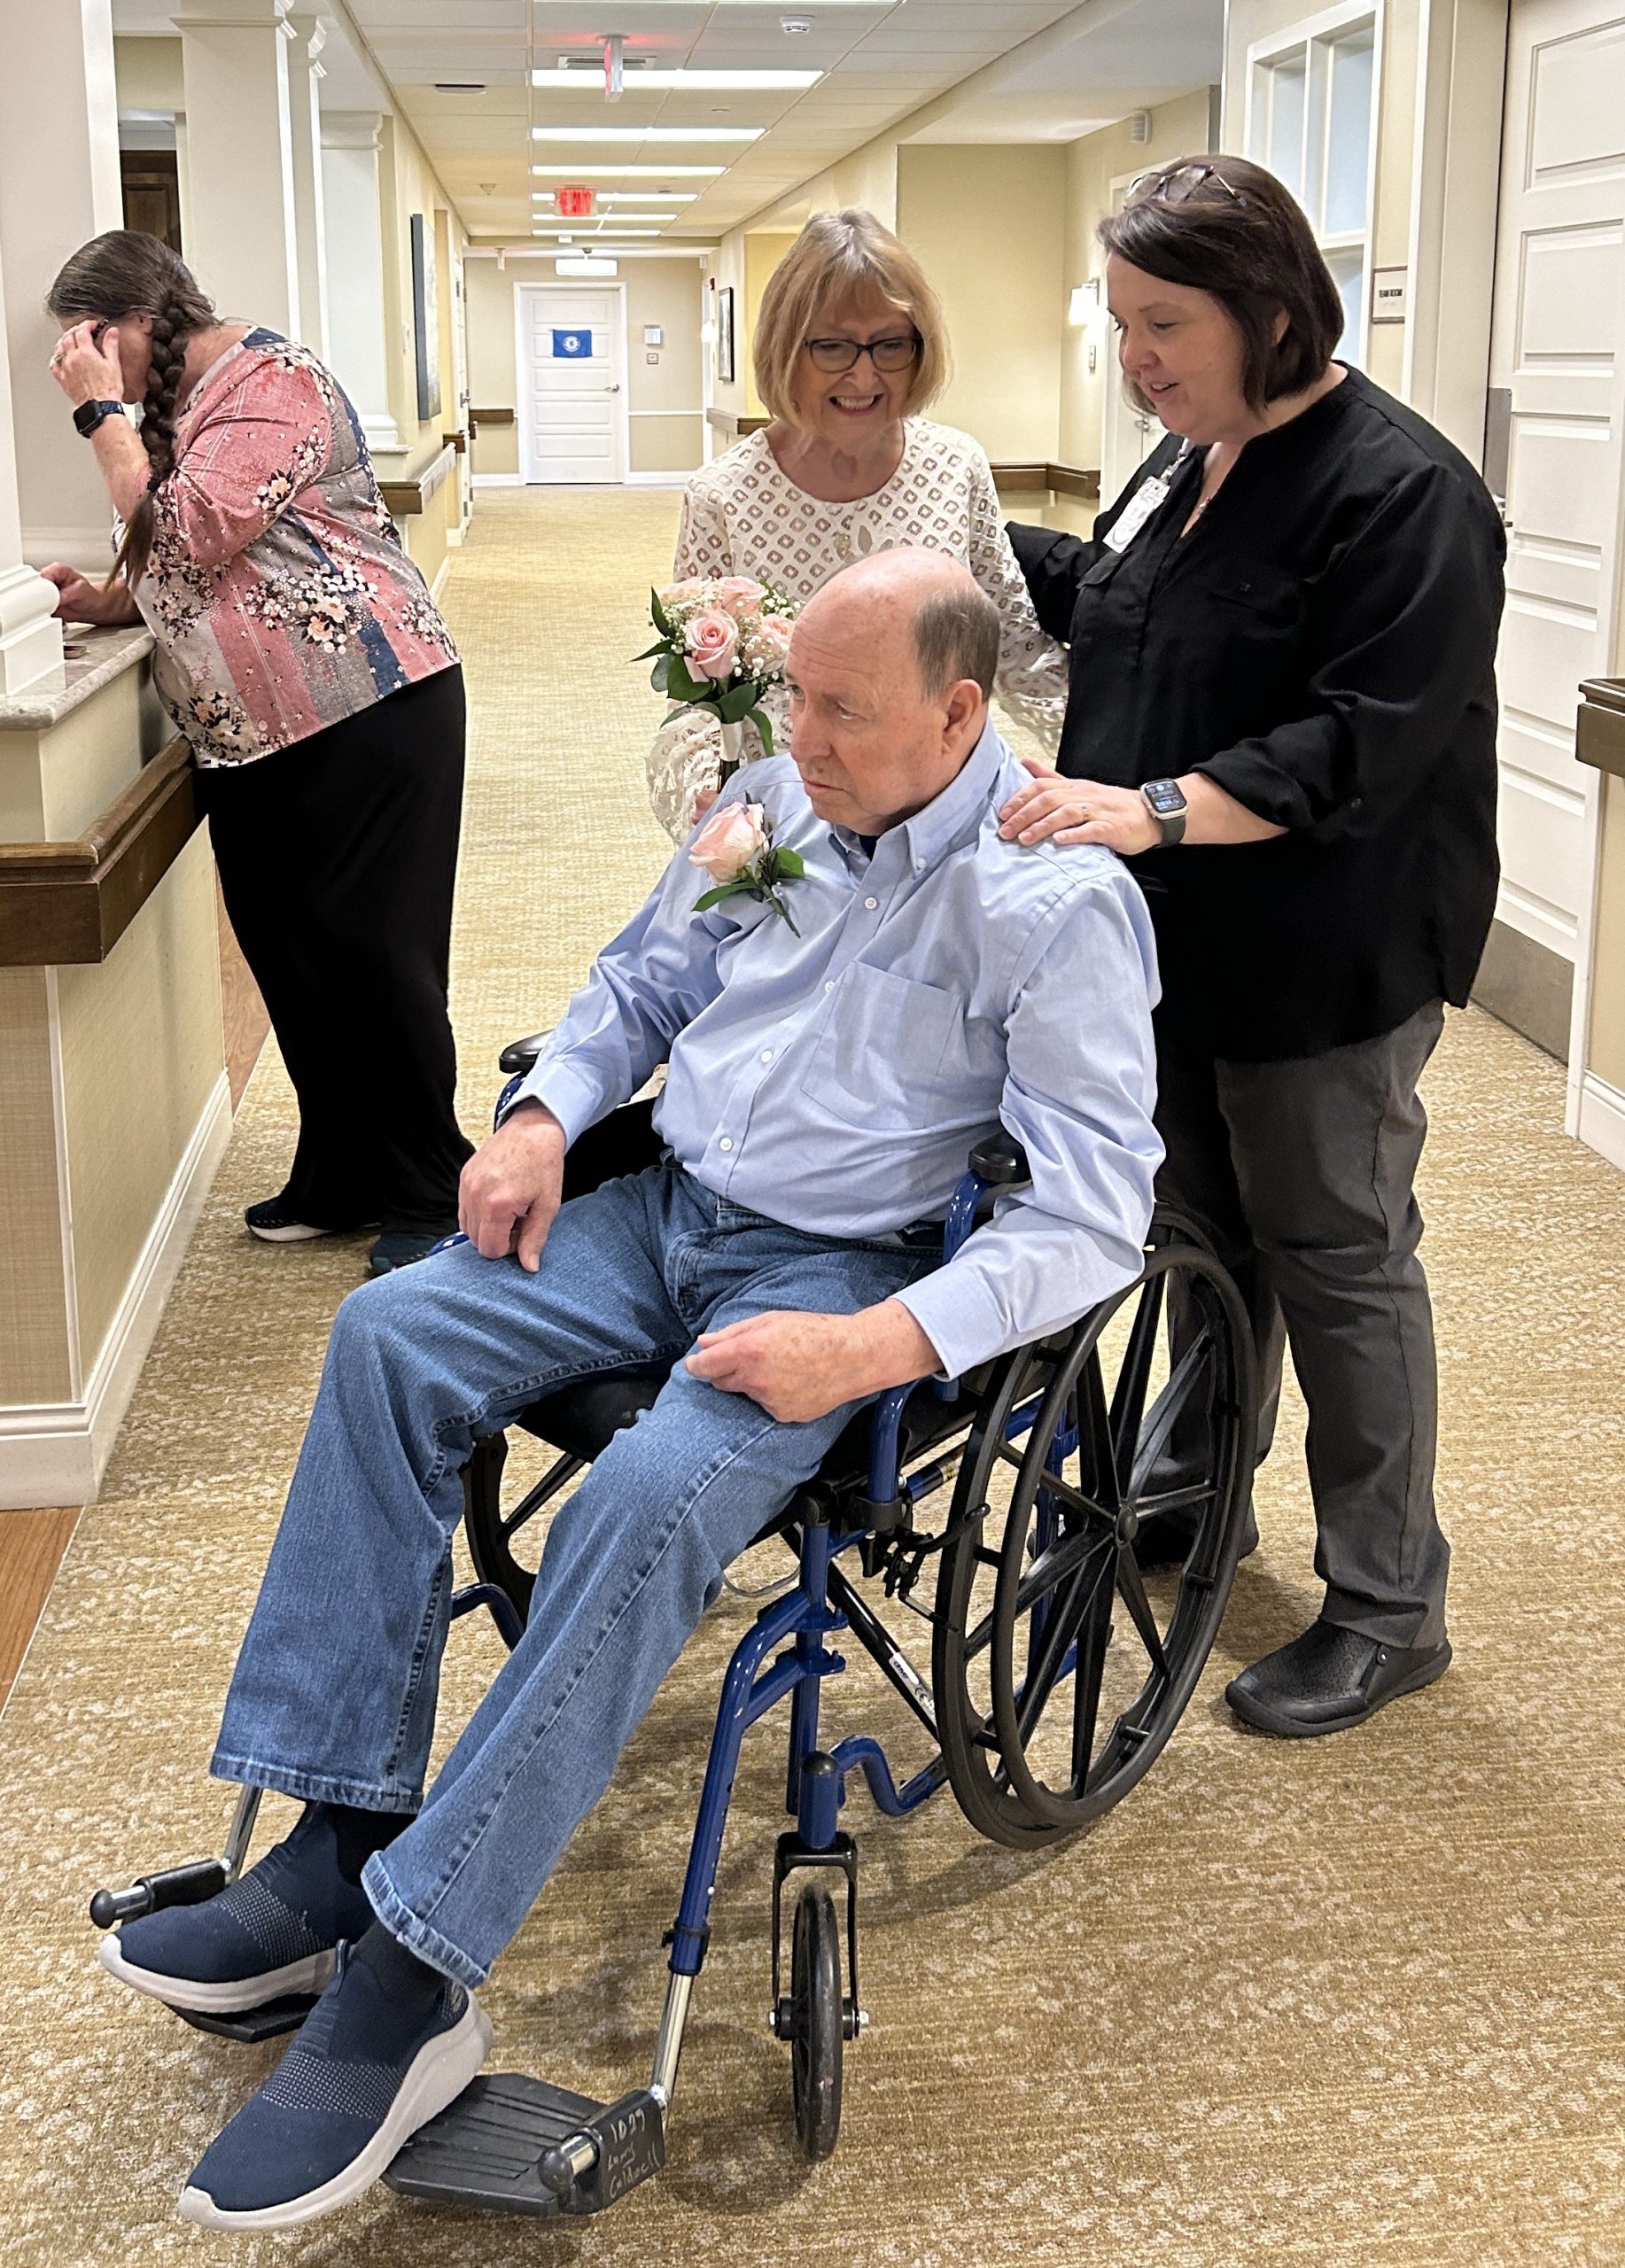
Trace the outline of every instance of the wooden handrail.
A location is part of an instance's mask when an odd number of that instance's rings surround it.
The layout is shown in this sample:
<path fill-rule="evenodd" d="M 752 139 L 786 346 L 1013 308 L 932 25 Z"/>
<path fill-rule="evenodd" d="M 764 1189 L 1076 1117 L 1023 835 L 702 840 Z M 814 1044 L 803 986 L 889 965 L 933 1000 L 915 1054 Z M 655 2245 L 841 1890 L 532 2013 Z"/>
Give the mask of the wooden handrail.
<path fill-rule="evenodd" d="M 379 483 L 383 501 L 393 517 L 408 517 L 424 512 L 429 500 L 448 475 L 455 462 L 457 452 L 454 447 L 447 446 L 420 474 L 409 479 Z"/>
<path fill-rule="evenodd" d="M 516 410 L 511 407 L 471 407 L 468 414 L 475 425 L 501 426 L 513 424 L 516 421 Z"/>
<path fill-rule="evenodd" d="M 182 851 L 200 820 L 190 749 L 179 736 L 160 750 L 81 837 L 60 840 L 0 844 L 0 967 L 42 967 L 98 963 L 105 958 Z"/>
<path fill-rule="evenodd" d="M 1584 680 L 1580 687 L 1581 698 L 1577 721 L 1575 753 L 1579 760 L 1593 767 L 1625 779 L 1625 679 Z"/>

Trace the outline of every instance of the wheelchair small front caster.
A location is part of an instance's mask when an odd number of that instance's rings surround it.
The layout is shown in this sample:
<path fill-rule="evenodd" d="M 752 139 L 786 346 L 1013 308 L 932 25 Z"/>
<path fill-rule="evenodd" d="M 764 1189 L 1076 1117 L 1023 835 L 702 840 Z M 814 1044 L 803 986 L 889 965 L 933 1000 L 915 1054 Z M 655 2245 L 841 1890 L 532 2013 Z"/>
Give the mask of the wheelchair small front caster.
<path fill-rule="evenodd" d="M 840 1937 L 833 1900 L 822 1883 L 804 1884 L 795 1908 L 792 1929 L 790 1990 L 781 2034 L 790 2047 L 795 2131 L 803 2154 L 812 2162 L 827 2158 L 836 2148 L 841 2117 L 844 2038 L 845 2028 Z"/>

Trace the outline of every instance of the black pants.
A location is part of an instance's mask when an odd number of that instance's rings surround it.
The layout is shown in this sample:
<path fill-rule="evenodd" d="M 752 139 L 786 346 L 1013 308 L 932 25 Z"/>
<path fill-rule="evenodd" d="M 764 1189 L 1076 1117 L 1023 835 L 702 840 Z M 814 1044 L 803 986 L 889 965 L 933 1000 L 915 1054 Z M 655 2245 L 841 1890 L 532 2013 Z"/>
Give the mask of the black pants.
<path fill-rule="evenodd" d="M 231 925 L 262 993 L 300 1108 L 299 1138 L 283 1199 L 292 1216 L 321 1227 L 443 1228 L 455 1224 L 457 1177 L 470 1148 L 455 1116 L 455 1056 L 447 1009 L 449 936 L 462 804 L 465 707 L 461 670 L 454 666 L 393 694 L 356 715 L 243 766 L 201 768 L 198 781 Z"/>
<path fill-rule="evenodd" d="M 1204 1231 L 1237 1283 L 1252 1317 L 1263 1401 L 1260 1455 L 1272 1436 L 1286 1342 L 1308 1406 L 1307 1464 L 1318 1527 L 1316 1571 L 1326 1586 L 1326 1619 L 1387 1643 L 1425 1646 L 1442 1639 L 1450 1550 L 1435 1515 L 1436 1374 L 1430 1300 L 1418 1250 L 1423 1225 L 1412 1187 L 1427 1123 L 1416 1084 L 1442 1030 L 1442 1005 L 1433 1002 L 1388 1035 L 1302 1060 L 1258 1063 L 1219 1060 L 1159 1045 L 1157 1126 L 1168 1148 L 1156 1192 Z"/>

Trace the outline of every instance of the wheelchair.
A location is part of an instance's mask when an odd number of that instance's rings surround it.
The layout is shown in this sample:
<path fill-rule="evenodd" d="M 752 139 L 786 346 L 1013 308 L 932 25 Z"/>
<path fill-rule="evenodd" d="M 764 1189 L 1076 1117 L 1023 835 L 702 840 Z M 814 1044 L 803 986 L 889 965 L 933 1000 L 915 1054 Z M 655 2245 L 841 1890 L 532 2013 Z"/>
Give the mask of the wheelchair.
<path fill-rule="evenodd" d="M 1226 1607 L 1248 1507 L 1257 1410 L 1251 1333 L 1235 1286 L 1188 1223 L 1158 1209 L 1139 1280 L 1070 1325 L 951 1381 L 926 1379 L 887 1392 L 853 1418 L 815 1477 L 753 1540 L 781 1539 L 795 1560 L 789 1585 L 762 1605 L 727 1666 L 670 1948 L 667 1986 L 649 2083 L 605 2105 L 525 2074 L 485 2074 L 405 2144 L 383 2179 L 416 2199 L 535 2217 L 600 2211 L 661 2169 L 686 2021 L 709 1942 L 713 1888 L 744 1732 L 781 1701 L 789 1701 L 786 1814 L 772 1869 L 770 2029 L 789 2049 L 794 2132 L 807 2159 L 829 2155 L 841 2124 L 844 2053 L 869 2022 L 859 1996 L 857 1838 L 840 1824 L 850 1786 L 860 1778 L 880 1813 L 900 1819 L 948 1787 L 970 1825 L 999 1845 L 1032 1850 L 1085 1829 L 1136 1787 L 1171 1736 L 1201 1674 Z M 502 1503 L 507 1435 L 481 1438 L 464 1470 L 465 1534 L 477 1580 L 454 1596 L 452 1617 L 486 1610 L 510 1648 L 520 1639 L 534 1577 L 525 1531 L 614 1435 L 656 1400 L 665 1374 L 641 1369 L 594 1379 L 539 1399 L 514 1422 L 555 1454 L 540 1480 L 511 1507 Z M 930 1742 L 931 1759 L 899 1785 L 880 1739 L 860 1731 L 823 1744 L 823 1685 L 844 1671 L 843 1633 L 866 1651 Z M 218 1893 L 243 1869 L 260 1799 L 242 1790 L 224 1853 L 95 1894 L 89 1914 L 99 1928 Z M 614 1111 L 570 1152 L 565 1198 L 655 1161 L 660 1151 L 647 1100 Z M 1020 1146 L 1002 1131 L 975 1146 L 943 1227 L 945 1261 L 1028 1171 Z M 292 1997 L 229 2018 L 175 2011 L 198 2028 L 250 2041 L 296 2028 L 315 2001 Z M 1146 1581 L 1133 1548 L 1142 1519 L 1181 1511 L 1194 1531 L 1182 1563 Z M 862 1580 L 930 1632 L 928 1677 L 859 1588 Z M 502 1107 L 534 1060 L 540 1036 L 504 1050 Z"/>

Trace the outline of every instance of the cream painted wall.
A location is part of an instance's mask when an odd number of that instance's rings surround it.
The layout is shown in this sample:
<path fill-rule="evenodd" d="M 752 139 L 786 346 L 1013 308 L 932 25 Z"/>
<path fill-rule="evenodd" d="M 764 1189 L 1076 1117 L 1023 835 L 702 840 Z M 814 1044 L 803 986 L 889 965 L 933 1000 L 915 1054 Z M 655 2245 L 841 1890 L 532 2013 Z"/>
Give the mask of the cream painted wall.
<path fill-rule="evenodd" d="M 114 64 L 118 103 L 121 110 L 184 111 L 182 40 L 177 36 L 115 36 Z"/>
<path fill-rule="evenodd" d="M 696 259 L 621 259 L 618 280 L 625 284 L 627 329 L 626 363 L 632 473 L 689 472 L 702 462 L 701 362 L 701 268 Z M 492 259 L 478 254 L 465 260 L 470 397 L 475 407 L 517 408 L 514 288 L 517 282 L 554 282 L 553 257 L 511 257 L 503 269 Z M 517 425 L 482 427 L 474 446 L 476 475 L 515 475 L 518 472 Z M 658 350 L 645 347 L 642 330 L 657 324 L 665 337 Z"/>
<path fill-rule="evenodd" d="M 754 341 L 760 304 L 768 279 L 797 238 L 797 229 L 751 230 L 744 239 L 744 282 L 743 300 L 735 300 L 735 372 L 743 384 L 745 410 L 753 416 L 766 415 L 766 407 L 756 386 L 753 367 Z"/>
<path fill-rule="evenodd" d="M 1598 901 L 1594 940 L 1587 1069 L 1625 1094 L 1625 779 L 1605 775 L 1603 826 L 1598 880 Z"/>
<path fill-rule="evenodd" d="M 1201 88 L 1152 110 L 1149 139 L 1135 144 L 1126 120 L 1069 144 L 1066 152 L 1059 432 L 1059 461 L 1097 473 L 1101 467 L 1103 422 L 1108 390 L 1119 384 L 1115 337 L 1104 304 L 1104 255 L 1094 231 L 1110 207 L 1112 181 L 1207 147 L 1209 130 L 1209 90 Z M 1085 326 L 1065 322 L 1065 308 L 1073 288 L 1092 277 L 1100 279 L 1100 306 Z M 1096 369 L 1088 369 L 1088 349 L 1095 346 Z"/>
<path fill-rule="evenodd" d="M 943 300 L 953 355 L 953 376 L 931 414 L 973 434 L 993 460 L 1047 462 L 1058 448 L 1067 154 L 1063 145 L 928 144 L 904 146 L 898 153 L 898 234 L 919 260 Z"/>
<path fill-rule="evenodd" d="M 400 117 L 387 115 L 380 138 L 380 206 L 386 222 L 394 216 L 393 243 L 385 243 L 384 269 L 385 335 L 391 411 L 402 440 L 405 455 L 384 467 L 386 477 L 414 477 L 433 461 L 443 446 L 442 435 L 458 422 L 443 377 L 441 413 L 427 421 L 417 418 L 413 312 L 410 216 L 423 213 L 431 254 L 439 242 L 463 252 L 469 240 L 418 143 Z M 437 258 L 437 300 L 444 307 L 451 299 L 451 279 Z"/>

